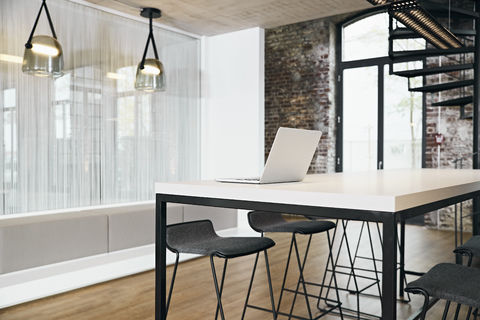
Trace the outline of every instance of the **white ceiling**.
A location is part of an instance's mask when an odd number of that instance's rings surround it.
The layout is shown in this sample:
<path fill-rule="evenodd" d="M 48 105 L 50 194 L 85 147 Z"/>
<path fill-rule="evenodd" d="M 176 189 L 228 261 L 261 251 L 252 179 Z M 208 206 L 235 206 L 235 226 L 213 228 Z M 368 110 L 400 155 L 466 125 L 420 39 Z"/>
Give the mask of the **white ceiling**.
<path fill-rule="evenodd" d="M 372 8 L 371 4 L 365 0 L 84 0 L 87 2 L 139 17 L 140 8 L 153 7 L 162 10 L 162 17 L 155 22 L 198 35 L 211 36 L 260 26 L 266 29 L 320 18 Z"/>

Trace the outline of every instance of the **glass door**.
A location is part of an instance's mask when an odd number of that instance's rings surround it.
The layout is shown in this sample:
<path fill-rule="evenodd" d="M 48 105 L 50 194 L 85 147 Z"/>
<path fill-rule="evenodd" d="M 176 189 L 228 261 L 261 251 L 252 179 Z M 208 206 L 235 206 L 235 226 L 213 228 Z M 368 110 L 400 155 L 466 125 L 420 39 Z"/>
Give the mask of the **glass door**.
<path fill-rule="evenodd" d="M 408 83 L 406 79 L 395 75 L 389 75 L 389 67 L 385 64 L 384 71 L 384 75 L 385 83 L 384 88 L 385 92 L 384 97 L 384 169 L 415 168 L 421 168 L 422 154 L 422 102 L 423 96 L 421 92 L 412 92 L 408 91 Z M 422 85 L 422 78 L 412 78 L 411 85 L 415 87 Z M 415 69 L 421 69 L 421 65 L 414 68 Z"/>
<path fill-rule="evenodd" d="M 349 69 L 345 69 L 343 73 L 343 172 L 370 170 L 376 170 L 379 158 L 377 154 L 378 144 L 378 66 L 369 66 Z"/>
<path fill-rule="evenodd" d="M 423 98 L 422 93 L 408 91 L 408 79 L 394 75 L 389 75 L 389 64 L 379 64 L 370 66 L 344 69 L 343 73 L 342 102 L 343 100 L 342 145 L 342 171 L 347 172 L 383 169 L 420 168 L 422 164 L 422 110 Z M 410 79 L 412 86 L 420 86 L 422 79 Z M 382 70 L 381 74 L 377 70 Z"/>

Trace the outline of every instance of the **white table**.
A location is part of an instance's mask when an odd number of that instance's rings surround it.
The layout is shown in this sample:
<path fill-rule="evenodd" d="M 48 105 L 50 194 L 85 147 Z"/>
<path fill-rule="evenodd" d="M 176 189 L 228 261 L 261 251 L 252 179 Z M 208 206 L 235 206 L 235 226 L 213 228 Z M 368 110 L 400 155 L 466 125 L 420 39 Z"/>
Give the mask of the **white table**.
<path fill-rule="evenodd" d="M 301 214 L 315 215 L 330 218 L 382 222 L 383 228 L 382 319 L 396 319 L 397 223 L 402 222 L 409 218 L 435 210 L 480 195 L 480 170 L 420 169 L 411 170 L 388 170 L 363 172 L 308 175 L 302 182 L 261 185 L 253 185 L 202 181 L 159 183 L 155 185 L 156 201 L 156 319 L 165 319 L 166 283 L 166 248 L 165 244 L 166 202 L 255 210 L 262 210 Z"/>

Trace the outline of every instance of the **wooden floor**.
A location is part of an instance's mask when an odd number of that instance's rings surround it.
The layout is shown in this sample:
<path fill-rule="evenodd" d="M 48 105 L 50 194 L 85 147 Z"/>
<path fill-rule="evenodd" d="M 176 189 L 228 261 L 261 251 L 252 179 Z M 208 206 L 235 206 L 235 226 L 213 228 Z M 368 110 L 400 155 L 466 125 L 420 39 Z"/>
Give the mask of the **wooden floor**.
<path fill-rule="evenodd" d="M 154 319 L 154 271 L 150 271 L 16 306 L 0 310 L 0 320 L 17 320 L 34 319 L 38 320 L 91 319 Z M 169 312 L 169 320 L 181 320 L 214 319 L 216 299 L 211 278 L 209 260 L 204 257 L 180 264 L 171 306 Z M 438 262 L 454 262 L 452 251 L 454 247 L 453 232 L 433 230 L 428 230 L 418 226 L 407 226 L 406 263 L 407 270 L 418 271 L 425 271 Z M 229 262 L 223 302 L 227 319 L 240 319 L 254 257 L 235 258 Z M 283 234 L 266 234 L 278 244 L 268 252 L 276 299 L 278 299 L 291 236 Z M 305 272 L 307 280 L 317 281 L 321 279 L 327 258 L 327 244 L 326 235 L 322 234 L 314 237 Z M 263 255 L 259 267 L 251 300 L 256 305 L 268 307 L 269 303 Z M 421 296 L 412 296 L 410 303 L 398 302 L 398 319 L 405 319 L 422 305 Z M 360 300 L 361 310 L 375 314 L 380 314 L 380 299 L 361 295 Z M 347 228 L 353 250 L 358 239 L 362 224 L 352 221 Z M 345 291 L 340 293 L 343 306 L 356 309 L 357 295 Z M 254 310 L 248 309 L 245 319 L 271 319 L 271 314 Z M 367 229 L 364 229 L 359 254 L 369 256 Z M 375 224 L 370 224 L 370 228 L 377 255 L 380 251 L 378 234 Z M 306 315 L 305 301 L 299 297 L 295 306 L 295 314 Z M 443 311 L 442 304 L 438 303 L 434 308 L 427 319 L 439 319 Z M 282 303 L 282 311 L 288 311 L 292 301 L 292 295 L 286 294 Z M 356 263 L 370 269 L 374 266 L 371 260 L 357 258 Z M 346 264 L 347 255 L 343 244 L 340 253 L 339 264 Z M 339 286 L 345 287 L 348 280 L 347 276 L 338 275 Z M 339 249 L 339 236 L 342 230 L 338 230 L 334 251 Z M 371 294 L 377 294 L 377 286 L 374 285 L 366 291 Z M 287 282 L 291 286 L 297 281 L 294 274 Z M 304 248 L 306 237 L 301 235 L 300 247 Z M 338 315 L 329 315 L 321 319 L 339 319 Z M 217 268 L 222 267 L 223 260 L 217 260 Z M 169 266 L 167 277 L 171 277 L 172 270 Z M 363 281 L 361 285 L 370 285 L 371 281 Z M 292 267 L 292 275 L 298 270 Z M 411 275 L 407 281 L 415 279 Z M 352 280 L 349 288 L 353 288 Z"/>

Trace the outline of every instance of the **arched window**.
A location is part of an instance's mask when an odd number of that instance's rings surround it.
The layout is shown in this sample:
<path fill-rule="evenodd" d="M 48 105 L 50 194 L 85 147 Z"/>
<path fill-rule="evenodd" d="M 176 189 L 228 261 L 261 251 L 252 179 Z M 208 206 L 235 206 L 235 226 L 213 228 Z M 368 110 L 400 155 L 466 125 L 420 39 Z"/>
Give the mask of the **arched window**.
<path fill-rule="evenodd" d="M 387 13 L 381 12 L 349 20 L 341 28 L 341 52 L 338 64 L 339 79 L 339 112 L 337 132 L 337 171 L 355 171 L 400 168 L 414 168 L 422 166 L 422 134 L 423 130 L 422 111 L 423 99 L 422 94 L 408 91 L 408 79 L 391 74 L 391 61 L 388 55 L 389 49 L 389 17 Z M 424 49 L 425 41 L 411 39 L 393 42 L 393 49 L 410 48 Z M 395 71 L 422 67 L 422 60 L 392 65 Z M 413 82 L 423 80 L 414 78 Z"/>

